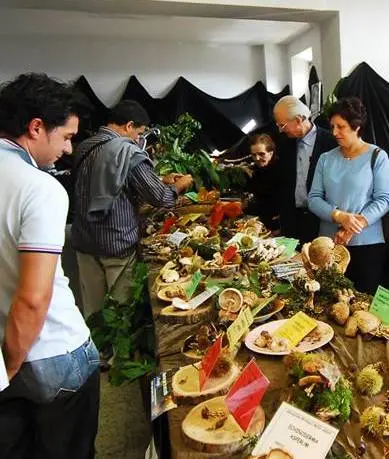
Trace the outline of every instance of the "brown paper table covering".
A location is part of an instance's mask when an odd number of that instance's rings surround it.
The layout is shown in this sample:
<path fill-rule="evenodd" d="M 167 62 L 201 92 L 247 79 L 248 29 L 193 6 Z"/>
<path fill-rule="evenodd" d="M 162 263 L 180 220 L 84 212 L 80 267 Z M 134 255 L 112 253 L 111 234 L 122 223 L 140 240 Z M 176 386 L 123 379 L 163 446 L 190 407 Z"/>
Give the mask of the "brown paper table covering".
<path fill-rule="evenodd" d="M 162 323 L 159 319 L 159 311 L 166 305 L 156 297 L 154 282 L 158 271 L 150 266 L 149 288 L 156 333 L 156 349 L 159 365 L 161 371 L 179 367 L 191 363 L 180 351 L 183 343 L 186 338 L 197 330 L 200 324 L 186 325 L 174 325 Z M 349 376 L 355 371 L 356 365 L 360 368 L 368 364 L 380 361 L 384 363 L 387 371 L 389 359 L 389 347 L 384 340 L 375 339 L 366 342 L 360 338 L 348 338 L 344 336 L 343 327 L 331 324 L 336 332 L 332 342 L 322 349 L 333 353 L 344 375 Z M 270 387 L 261 403 L 265 411 L 267 420 L 270 420 L 282 401 L 288 399 L 288 379 L 281 357 L 273 357 L 252 353 L 243 343 L 236 359 L 242 366 L 253 357 L 271 382 Z M 367 406 L 380 401 L 384 398 L 384 393 L 374 398 L 358 396 L 354 393 L 354 402 L 351 420 L 343 426 L 337 440 L 346 450 L 352 458 L 373 459 L 383 459 L 389 455 L 385 450 L 389 445 L 377 440 L 365 439 L 367 450 L 363 456 L 358 456 L 357 449 L 360 443 L 361 435 L 359 427 L 359 414 Z M 222 459 L 224 455 L 201 453 L 188 448 L 183 441 L 181 433 L 181 423 L 191 408 L 190 406 L 181 406 L 168 412 L 168 418 L 172 459 Z M 247 453 L 241 453 L 230 457 L 243 459 L 247 457 Z M 384 387 L 389 389 L 389 380 L 386 370 Z M 217 313 L 215 308 L 215 317 Z"/>

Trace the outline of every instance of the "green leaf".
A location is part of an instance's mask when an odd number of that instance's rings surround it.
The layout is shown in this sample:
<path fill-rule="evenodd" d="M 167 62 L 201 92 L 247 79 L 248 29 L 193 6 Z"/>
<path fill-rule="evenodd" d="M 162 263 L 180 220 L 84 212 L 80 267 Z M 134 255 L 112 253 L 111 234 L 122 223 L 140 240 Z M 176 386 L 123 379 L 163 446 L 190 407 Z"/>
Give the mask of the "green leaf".
<path fill-rule="evenodd" d="M 279 283 L 274 286 L 273 285 L 272 292 L 274 293 L 281 294 L 285 294 L 287 293 L 293 288 L 291 284 L 289 283 Z"/>
<path fill-rule="evenodd" d="M 118 357 L 124 359 L 130 357 L 131 353 L 133 349 L 132 343 L 130 337 L 121 337 L 116 340 L 114 347 L 114 349 Z"/>
<path fill-rule="evenodd" d="M 117 314 L 114 310 L 110 309 L 103 309 L 102 312 L 102 314 L 104 321 L 107 325 L 111 325 L 115 323 L 117 319 Z"/>

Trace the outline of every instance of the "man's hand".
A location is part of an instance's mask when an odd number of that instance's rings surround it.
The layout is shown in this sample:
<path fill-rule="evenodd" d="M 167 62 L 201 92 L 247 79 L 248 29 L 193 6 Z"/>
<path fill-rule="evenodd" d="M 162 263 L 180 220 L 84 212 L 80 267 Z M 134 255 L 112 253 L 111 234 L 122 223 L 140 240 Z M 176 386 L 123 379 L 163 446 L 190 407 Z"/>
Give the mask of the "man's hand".
<path fill-rule="evenodd" d="M 189 175 L 185 175 L 178 179 L 175 183 L 176 188 L 179 194 L 180 193 L 184 192 L 189 189 L 193 182 L 193 180 L 192 176 L 188 174 Z"/>
<path fill-rule="evenodd" d="M 167 175 L 162 178 L 162 182 L 167 185 L 171 185 L 176 183 L 178 179 L 182 178 L 184 175 L 182 174 L 172 173 Z"/>
<path fill-rule="evenodd" d="M 20 368 L 16 369 L 15 368 L 13 369 L 8 369 L 7 367 L 7 376 L 9 381 L 11 381 L 15 375 L 16 375 Z"/>
<path fill-rule="evenodd" d="M 30 252 L 22 252 L 19 256 L 19 279 L 17 287 L 13 297 L 5 328 L 3 348 L 4 358 L 8 376 L 11 378 L 18 372 L 26 357 L 31 347 L 37 339 L 40 333 L 46 318 L 48 308 L 52 297 L 53 283 L 58 259 L 58 255 L 54 254 Z"/>

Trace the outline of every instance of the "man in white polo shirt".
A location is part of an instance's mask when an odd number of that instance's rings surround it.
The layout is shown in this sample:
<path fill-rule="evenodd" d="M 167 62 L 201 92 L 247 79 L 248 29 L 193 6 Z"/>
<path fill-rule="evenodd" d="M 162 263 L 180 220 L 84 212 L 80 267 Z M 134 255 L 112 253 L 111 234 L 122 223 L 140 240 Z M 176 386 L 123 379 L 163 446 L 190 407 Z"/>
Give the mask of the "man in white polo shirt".
<path fill-rule="evenodd" d="M 51 176 L 38 168 L 55 162 L 61 156 L 72 152 L 71 139 L 78 131 L 78 117 L 74 96 L 70 88 L 41 74 L 28 74 L 20 76 L 0 89 L 0 322 L 0 338 L 10 384 L 0 395 L 0 459 L 90 459 L 94 457 L 94 441 L 97 430 L 99 395 L 99 355 L 77 306 L 61 266 L 60 256 L 64 242 L 65 226 L 68 207 L 68 197 L 62 186 Z"/>

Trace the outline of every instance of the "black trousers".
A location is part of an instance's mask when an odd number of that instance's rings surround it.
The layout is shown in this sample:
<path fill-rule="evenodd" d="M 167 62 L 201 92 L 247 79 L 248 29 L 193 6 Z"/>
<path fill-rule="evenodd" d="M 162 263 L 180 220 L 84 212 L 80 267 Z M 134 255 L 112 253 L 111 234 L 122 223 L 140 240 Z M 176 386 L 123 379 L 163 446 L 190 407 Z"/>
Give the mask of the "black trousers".
<path fill-rule="evenodd" d="M 319 234 L 319 230 L 320 222 L 317 216 L 312 213 L 306 208 L 295 208 L 295 233 L 294 237 L 300 240 L 300 248 L 304 243 L 309 242 L 316 238 Z"/>
<path fill-rule="evenodd" d="M 0 403 L 0 459 L 93 459 L 95 455 L 94 443 L 98 425 L 99 394 L 100 376 L 98 369 L 87 380 L 77 392 L 64 394 L 49 403 L 36 403 L 23 398 L 8 398 Z"/>
<path fill-rule="evenodd" d="M 349 279 L 353 281 L 355 288 L 359 291 L 374 295 L 381 280 L 386 257 L 385 243 L 383 243 L 369 245 L 353 246 L 347 246 L 351 256 L 351 260 L 349 265 L 345 274 Z"/>

